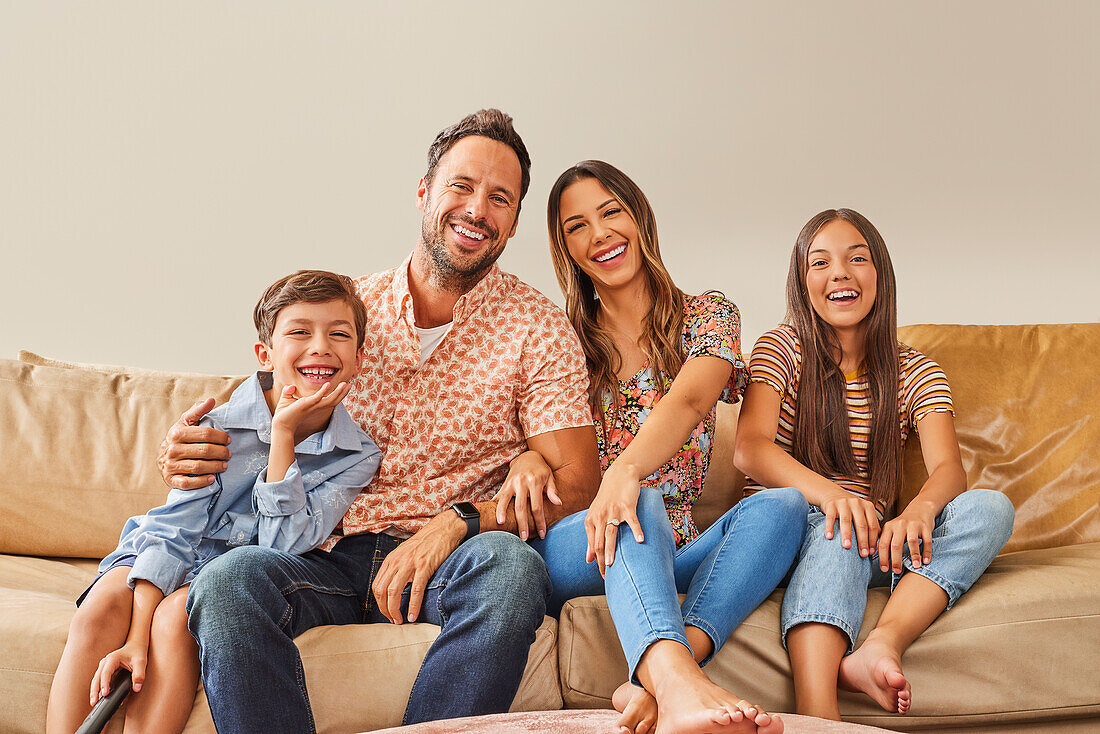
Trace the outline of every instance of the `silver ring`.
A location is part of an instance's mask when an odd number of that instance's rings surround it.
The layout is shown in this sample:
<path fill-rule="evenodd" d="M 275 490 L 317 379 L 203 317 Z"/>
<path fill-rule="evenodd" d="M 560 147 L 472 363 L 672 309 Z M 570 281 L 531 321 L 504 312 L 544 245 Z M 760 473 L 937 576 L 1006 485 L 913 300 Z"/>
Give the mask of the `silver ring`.
<path fill-rule="evenodd" d="M 620 524 L 621 520 L 617 519 L 611 519 L 607 521 L 607 525 L 612 525 L 617 526 Z"/>

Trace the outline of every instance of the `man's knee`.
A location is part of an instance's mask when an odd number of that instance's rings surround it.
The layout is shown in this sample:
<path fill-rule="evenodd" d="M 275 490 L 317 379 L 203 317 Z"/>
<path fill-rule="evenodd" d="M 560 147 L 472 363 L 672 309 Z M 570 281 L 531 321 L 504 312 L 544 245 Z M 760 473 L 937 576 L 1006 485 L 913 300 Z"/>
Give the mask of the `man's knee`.
<path fill-rule="evenodd" d="M 232 616 L 242 603 L 255 596 L 260 585 L 272 583 L 269 574 L 277 551 L 259 546 L 243 546 L 234 549 L 212 560 L 204 566 L 191 584 L 186 599 L 186 610 L 193 631 L 198 616 L 206 609 L 217 610 L 220 616 Z"/>
<path fill-rule="evenodd" d="M 537 597 L 544 605 L 551 588 L 547 567 L 541 556 L 528 545 L 512 534 L 499 531 L 491 531 L 477 536 L 463 544 L 454 552 L 463 554 L 460 571 L 476 571 L 479 584 L 492 599 L 520 602 L 531 597 Z"/>

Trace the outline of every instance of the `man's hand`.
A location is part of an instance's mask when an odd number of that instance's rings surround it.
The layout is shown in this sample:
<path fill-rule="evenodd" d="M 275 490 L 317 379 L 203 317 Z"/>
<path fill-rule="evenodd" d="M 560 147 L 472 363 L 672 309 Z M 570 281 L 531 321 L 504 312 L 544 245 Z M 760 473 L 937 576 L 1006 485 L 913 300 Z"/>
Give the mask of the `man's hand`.
<path fill-rule="evenodd" d="M 419 615 L 428 581 L 440 566 L 461 543 L 466 534 L 466 525 L 452 510 L 446 509 L 410 538 L 402 543 L 387 556 L 380 567 L 372 585 L 372 591 L 382 614 L 393 623 L 402 625 L 401 606 L 401 596 L 406 585 L 411 584 L 407 621 L 415 622 Z"/>
<path fill-rule="evenodd" d="M 210 485 L 214 480 L 214 474 L 224 471 L 231 453 L 227 447 L 231 438 L 224 432 L 210 427 L 197 425 L 200 420 L 213 409 L 215 402 L 212 397 L 195 404 L 182 415 L 179 421 L 171 427 L 158 453 L 157 462 L 162 478 L 169 487 L 183 490 L 198 489 Z"/>

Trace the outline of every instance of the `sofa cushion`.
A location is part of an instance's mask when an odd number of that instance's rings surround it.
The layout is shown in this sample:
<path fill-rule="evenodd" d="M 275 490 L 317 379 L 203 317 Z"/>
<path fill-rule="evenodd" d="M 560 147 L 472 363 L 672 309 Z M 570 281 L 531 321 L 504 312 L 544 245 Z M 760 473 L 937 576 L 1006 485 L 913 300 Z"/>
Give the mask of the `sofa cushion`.
<path fill-rule="evenodd" d="M 422 660 L 439 629 L 429 624 L 394 625 L 373 624 L 319 627 L 304 633 L 296 641 L 301 651 L 312 706 L 320 732 L 346 732 L 400 725 L 406 702 Z M 46 704 L 53 674 L 66 640 L 69 623 L 75 611 L 74 599 L 94 576 L 97 563 L 86 560 L 66 560 L 0 555 L 0 650 L 5 651 L 0 666 L 0 732 L 39 732 L 44 730 Z M 547 617 L 537 632 L 512 711 L 526 711 L 562 708 L 557 665 L 556 621 Z M 185 732 L 214 732 L 207 703 L 201 687 Z M 119 716 L 108 732 L 121 732 Z"/>
<path fill-rule="evenodd" d="M 898 338 L 928 355 L 943 367 L 951 384 L 956 408 L 956 427 L 970 486 L 1004 491 L 1016 507 L 1015 530 L 1004 552 L 1100 541 L 1100 420 L 1096 420 L 1100 397 L 1100 372 L 1095 361 L 1100 348 L 1100 323 L 1003 326 L 916 325 L 900 328 Z M 910 441 L 905 456 L 906 485 L 903 500 L 914 495 L 927 476 L 917 441 Z"/>
<path fill-rule="evenodd" d="M 169 427 L 197 400 L 209 396 L 223 402 L 243 378 L 84 366 L 66 366 L 0 359 L 0 444 L 4 449 L 4 465 L 0 477 L 0 553 L 72 557 L 102 557 L 115 548 L 125 519 L 164 503 L 168 491 L 155 466 L 156 452 Z"/>
<path fill-rule="evenodd" d="M 965 596 L 922 635 L 902 659 L 913 688 L 913 707 L 905 718 L 884 713 L 865 696 L 843 693 L 840 708 L 846 720 L 884 727 L 913 729 L 976 725 L 1002 719 L 1021 723 L 1080 717 L 1100 719 L 1100 688 L 1095 684 L 1095 640 L 1100 639 L 1100 542 L 1060 548 L 1019 552 L 1000 556 Z M 564 702 L 567 707 L 609 707 L 611 693 L 626 677 L 626 665 L 604 597 L 584 597 L 566 603 L 559 620 L 559 664 Z M 773 711 L 795 710 L 789 660 L 778 635 L 782 590 L 778 590 L 748 617 L 706 669 L 715 682 Z M 889 596 L 885 588 L 868 591 L 868 608 L 860 634 L 861 642 L 874 626 Z"/>

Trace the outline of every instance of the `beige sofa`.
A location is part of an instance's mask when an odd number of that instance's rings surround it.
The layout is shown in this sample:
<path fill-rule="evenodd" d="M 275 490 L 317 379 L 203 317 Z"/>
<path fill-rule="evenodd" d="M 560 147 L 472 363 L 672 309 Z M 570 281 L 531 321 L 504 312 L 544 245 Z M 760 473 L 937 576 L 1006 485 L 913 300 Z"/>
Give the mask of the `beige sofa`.
<path fill-rule="evenodd" d="M 841 709 L 850 720 L 893 729 L 1019 732 L 1100 731 L 1100 675 L 1094 660 L 1100 651 L 1100 373 L 1100 324 L 996 327 L 920 326 L 903 328 L 901 338 L 932 356 L 946 369 L 954 390 L 959 436 L 971 485 L 1005 491 L 1017 507 L 1016 529 L 1007 549 L 975 587 L 913 646 L 903 662 L 914 687 L 914 706 L 906 717 L 887 715 L 859 696 L 844 696 Z M 97 559 L 114 548 L 123 519 L 162 502 L 166 492 L 152 461 L 166 427 L 199 396 L 225 398 L 240 379 L 60 363 L 23 353 L 18 360 L 0 360 L 0 644 L 0 732 L 41 732 L 50 682 L 74 610 L 73 599 L 93 576 Z M 315 628 L 298 639 L 320 731 L 352 731 L 397 725 L 420 661 L 437 630 L 429 625 Z M 547 619 L 538 633 L 513 710 L 609 706 L 610 694 L 625 675 L 625 664 L 602 596 L 569 601 L 558 621 Z M 788 662 L 778 637 L 778 612 L 782 591 L 777 591 L 742 625 L 707 670 L 721 683 L 774 711 L 794 710 Z M 715 457 L 697 518 L 706 525 L 739 497 L 742 483 L 730 461 L 736 410 L 722 411 Z M 907 490 L 911 495 L 924 476 L 915 442 L 906 450 Z M 205 698 L 200 691 L 186 731 L 213 731 Z M 884 590 L 870 590 L 865 635 L 885 603 Z"/>

